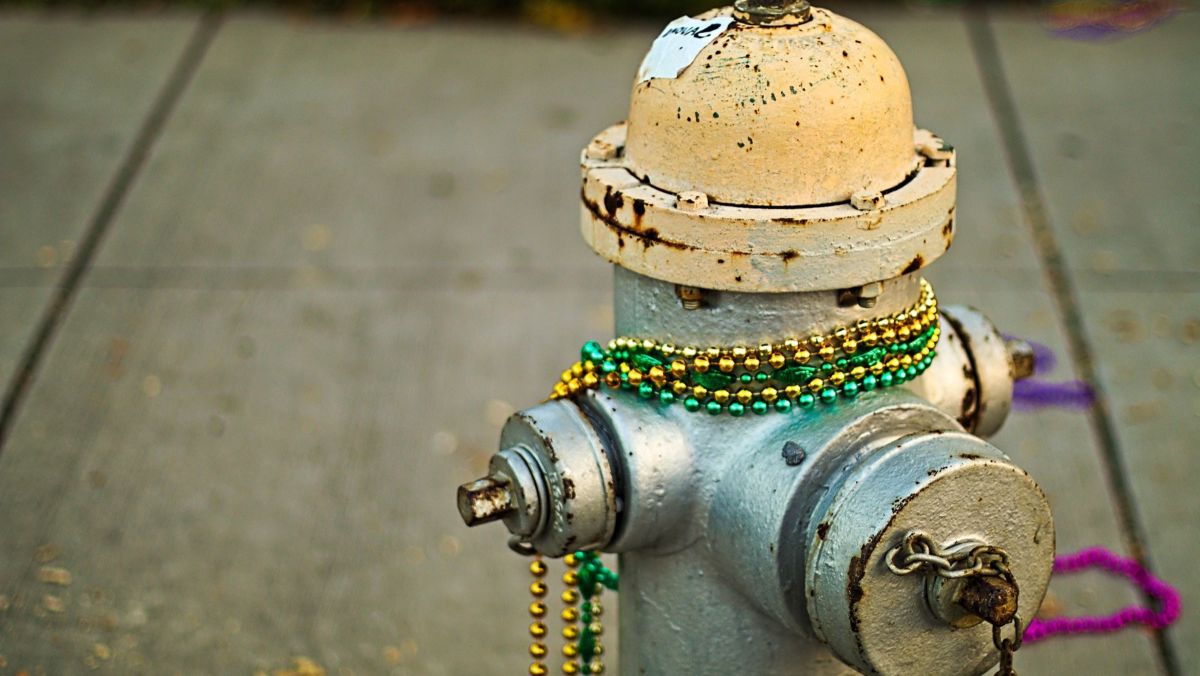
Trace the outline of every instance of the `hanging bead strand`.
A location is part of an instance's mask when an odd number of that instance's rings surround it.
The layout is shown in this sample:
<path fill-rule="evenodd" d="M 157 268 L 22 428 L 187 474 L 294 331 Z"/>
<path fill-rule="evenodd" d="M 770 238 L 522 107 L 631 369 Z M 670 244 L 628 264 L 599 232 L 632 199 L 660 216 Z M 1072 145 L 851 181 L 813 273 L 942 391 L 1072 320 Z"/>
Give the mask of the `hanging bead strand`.
<path fill-rule="evenodd" d="M 564 607 L 560 616 L 564 623 L 563 636 L 566 641 L 563 651 L 564 660 L 562 670 L 564 674 L 572 675 L 581 673 L 578 657 L 578 646 L 577 642 L 581 634 L 579 626 L 580 613 L 577 607 L 580 597 L 579 588 L 579 576 L 577 570 L 580 564 L 580 558 L 575 554 L 569 554 L 563 559 L 567 568 L 562 577 L 565 588 L 561 596 Z"/>
<path fill-rule="evenodd" d="M 576 552 L 576 556 L 580 563 L 580 569 L 578 573 L 579 586 L 583 597 L 581 617 L 583 628 L 579 638 L 578 651 L 584 673 L 603 674 L 606 667 L 600 657 L 604 650 L 599 638 L 603 633 L 601 618 L 603 608 L 600 602 L 600 597 L 605 588 L 617 590 L 617 575 L 605 567 L 596 552 Z"/>
<path fill-rule="evenodd" d="M 534 599 L 528 608 L 533 620 L 529 627 L 529 632 L 533 639 L 530 645 L 529 651 L 534 660 L 530 665 L 528 671 L 531 676 L 545 676 L 549 673 L 544 660 L 548 651 L 544 639 L 548 632 L 544 619 L 547 612 L 547 607 L 544 598 L 548 591 L 548 587 L 543 579 L 548 569 L 540 554 L 529 564 L 529 569 L 534 578 L 529 588 Z"/>

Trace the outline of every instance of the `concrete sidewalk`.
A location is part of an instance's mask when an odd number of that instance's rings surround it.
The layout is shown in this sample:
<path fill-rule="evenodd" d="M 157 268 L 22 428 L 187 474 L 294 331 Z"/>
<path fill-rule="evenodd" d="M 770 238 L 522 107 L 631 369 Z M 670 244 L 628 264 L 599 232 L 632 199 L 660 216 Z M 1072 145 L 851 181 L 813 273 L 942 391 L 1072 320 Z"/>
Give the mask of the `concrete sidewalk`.
<path fill-rule="evenodd" d="M 632 73 L 659 26 L 645 24 L 572 38 L 515 26 L 441 22 L 411 27 L 305 22 L 269 15 L 0 13 L 0 381 L 6 394 L 0 414 L 0 674 L 248 674 L 285 668 L 304 656 L 333 674 L 524 674 L 527 576 L 498 529 L 464 529 L 451 501 L 456 483 L 481 474 L 506 414 L 538 400 L 581 342 L 610 335 L 609 272 L 577 236 L 577 153 L 593 132 L 624 116 Z M 1200 134 L 1200 79 L 1194 67 L 1200 16 L 1187 12 L 1127 39 L 1085 43 L 1054 36 L 1032 15 L 897 10 L 856 4 L 838 8 L 888 39 L 909 71 L 919 120 L 960 150 L 959 236 L 929 275 L 944 303 L 974 303 L 1011 333 L 1047 344 L 1061 360 L 1049 380 L 1090 379 L 1098 401 L 1087 409 L 1044 408 L 1016 413 L 995 442 L 1035 475 L 1052 499 L 1062 553 L 1098 543 L 1139 556 L 1184 592 L 1185 618 L 1161 638 L 1145 631 L 1047 641 L 1019 652 L 1021 674 L 1200 673 L 1200 582 L 1191 565 L 1199 557 L 1200 397 Z M 1068 614 L 1101 613 L 1140 601 L 1127 584 L 1087 575 L 1054 582 L 1050 604 Z"/>

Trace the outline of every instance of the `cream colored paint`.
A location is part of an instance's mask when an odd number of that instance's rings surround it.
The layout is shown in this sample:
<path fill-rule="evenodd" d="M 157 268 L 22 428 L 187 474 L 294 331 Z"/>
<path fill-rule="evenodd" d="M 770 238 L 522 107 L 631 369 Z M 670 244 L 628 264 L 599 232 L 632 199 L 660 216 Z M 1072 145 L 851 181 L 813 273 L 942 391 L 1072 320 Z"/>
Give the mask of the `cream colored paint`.
<path fill-rule="evenodd" d="M 767 206 L 798 206 L 842 202 L 858 191 L 881 192 L 900 184 L 919 162 L 911 143 L 913 128 L 911 98 L 906 75 L 894 54 L 878 36 L 855 22 L 823 9 L 814 9 L 812 21 L 794 26 L 761 26 L 735 21 L 676 77 L 635 83 L 631 97 L 626 165 L 633 174 L 671 193 L 692 190 L 708 193 L 711 201 L 729 204 Z M 731 14 L 727 7 L 710 15 Z"/>
<path fill-rule="evenodd" d="M 956 177 L 952 151 L 938 151 L 946 159 L 930 160 L 906 183 L 883 196 L 879 207 L 863 211 L 847 203 L 811 207 L 775 208 L 698 203 L 693 192 L 674 194 L 642 182 L 628 170 L 618 152 L 611 160 L 583 158 L 582 236 L 597 253 L 611 262 L 650 277 L 701 288 L 750 292 L 785 292 L 848 288 L 913 272 L 939 258 L 951 245 L 954 225 Z M 588 147 L 618 149 L 624 146 L 624 125 L 617 125 L 601 133 Z M 910 137 L 910 146 L 940 147 L 940 141 L 922 129 Z"/>
<path fill-rule="evenodd" d="M 911 98 L 904 70 L 884 41 L 861 25 L 823 9 L 813 9 L 811 21 L 795 25 L 758 25 L 736 20 L 674 78 L 655 78 L 634 84 L 628 121 L 601 132 L 585 149 L 582 160 L 582 229 L 585 240 L 607 261 L 654 278 L 700 288 L 754 292 L 784 292 L 850 288 L 916 271 L 941 256 L 953 240 L 956 188 L 955 154 L 934 133 L 913 128 Z M 731 8 L 701 14 L 701 19 L 731 15 Z"/>

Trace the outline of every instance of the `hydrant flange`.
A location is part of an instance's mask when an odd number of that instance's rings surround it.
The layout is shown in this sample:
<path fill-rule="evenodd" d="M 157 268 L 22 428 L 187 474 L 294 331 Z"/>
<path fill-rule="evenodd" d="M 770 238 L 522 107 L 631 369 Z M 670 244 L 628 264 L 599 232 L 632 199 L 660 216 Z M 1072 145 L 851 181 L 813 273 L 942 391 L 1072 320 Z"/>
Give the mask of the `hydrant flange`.
<path fill-rule="evenodd" d="M 944 151 L 945 159 L 925 159 L 907 180 L 880 195 L 878 208 L 860 209 L 848 201 L 831 204 L 773 207 L 719 203 L 708 199 L 702 207 L 681 200 L 685 195 L 665 190 L 632 174 L 624 162 L 625 123 L 604 130 L 583 152 L 582 233 L 585 240 L 599 255 L 617 265 L 654 278 L 699 288 L 748 292 L 791 292 L 850 288 L 915 272 L 942 256 L 953 242 L 956 180 L 953 151 Z M 941 141 L 925 130 L 917 130 L 911 141 L 915 148 L 942 147 Z M 596 153 L 595 148 L 613 148 L 612 152 Z"/>

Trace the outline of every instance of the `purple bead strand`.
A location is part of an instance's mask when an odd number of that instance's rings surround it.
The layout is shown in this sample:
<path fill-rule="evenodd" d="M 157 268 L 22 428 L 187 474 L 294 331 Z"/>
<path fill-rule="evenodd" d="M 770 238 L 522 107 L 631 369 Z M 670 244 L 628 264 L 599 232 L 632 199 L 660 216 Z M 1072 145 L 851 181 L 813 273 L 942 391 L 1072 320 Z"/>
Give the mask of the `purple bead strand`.
<path fill-rule="evenodd" d="M 1159 610 L 1132 606 L 1124 608 L 1113 614 L 1104 616 L 1060 617 L 1044 619 L 1032 619 L 1024 634 L 1024 642 L 1035 642 L 1054 635 L 1063 634 L 1088 634 L 1111 633 L 1131 624 L 1141 624 L 1156 629 L 1163 629 L 1178 619 L 1182 609 L 1180 595 L 1176 589 L 1155 577 L 1134 560 L 1122 557 L 1102 547 L 1092 547 L 1073 554 L 1060 556 L 1055 559 L 1053 569 L 1056 574 L 1071 573 L 1094 568 L 1100 568 L 1129 579 L 1148 595 L 1158 601 Z"/>

